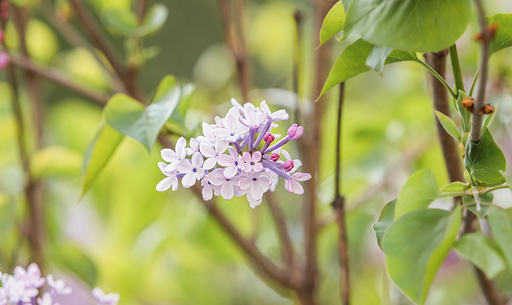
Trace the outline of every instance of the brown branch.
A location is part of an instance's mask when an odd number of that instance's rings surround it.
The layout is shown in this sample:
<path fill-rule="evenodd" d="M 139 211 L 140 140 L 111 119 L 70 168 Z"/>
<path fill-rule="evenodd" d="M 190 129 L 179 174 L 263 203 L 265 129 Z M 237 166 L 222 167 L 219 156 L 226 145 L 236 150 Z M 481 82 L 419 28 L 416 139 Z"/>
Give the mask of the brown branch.
<path fill-rule="evenodd" d="M 136 2 L 136 9 L 137 17 L 140 23 L 142 21 L 146 12 L 148 4 L 148 1 L 144 0 L 139 0 L 137 1 Z"/>
<path fill-rule="evenodd" d="M 487 26 L 483 4 L 482 4 L 481 0 L 475 0 L 481 34 L 481 42 L 482 46 L 481 55 L 481 66 L 478 84 L 478 89 L 476 93 L 471 123 L 470 140 L 476 143 L 480 141 L 482 124 L 483 122 L 483 114 L 482 110 L 485 103 L 485 99 L 486 89 L 489 71 L 489 65 L 488 63 L 490 55 L 490 45 L 492 38 L 492 36 Z"/>
<path fill-rule="evenodd" d="M 453 138 L 448 135 L 438 120 L 436 120 L 437 124 L 438 133 L 442 148 L 446 166 L 450 180 L 450 182 L 465 180 L 462 171 L 458 148 Z M 475 271 L 482 291 L 489 305 L 497 305 L 504 304 L 500 297 L 493 281 L 489 280 L 481 270 L 474 266 Z M 434 104 L 434 108 L 450 117 L 447 91 L 445 87 L 431 74 L 432 89 Z M 436 53 L 427 54 L 426 58 L 428 62 L 436 72 L 444 78 L 446 73 L 446 58 L 448 54 L 447 50 Z M 462 235 L 474 231 L 473 225 L 476 219 L 470 211 L 466 210 L 464 220 Z M 461 197 L 454 197 L 454 204 L 461 204 Z M 481 126 L 477 128 L 480 130 Z"/>
<path fill-rule="evenodd" d="M 289 269 L 294 268 L 295 264 L 294 259 L 294 249 L 292 241 L 290 237 L 289 233 L 283 213 L 283 212 L 273 193 L 267 192 L 265 195 L 270 209 L 271 209 L 272 214 L 281 245 L 281 249 L 284 261 L 285 261 Z"/>
<path fill-rule="evenodd" d="M 77 47 L 81 47 L 86 49 L 94 56 L 97 61 L 109 75 L 113 83 L 115 90 L 128 94 L 127 90 L 119 76 L 113 71 L 111 66 L 107 65 L 104 58 L 100 57 L 96 49 L 94 49 L 72 25 L 68 21 L 57 15 L 53 11 L 51 2 L 47 0 L 42 0 L 41 9 L 42 12 L 45 17 L 70 45 Z"/>
<path fill-rule="evenodd" d="M 237 12 L 234 14 L 237 18 L 232 18 L 232 8 L 229 0 L 218 0 L 222 21 L 224 34 L 227 44 L 235 60 L 238 75 L 238 79 L 244 102 L 248 102 L 248 95 L 250 91 L 251 83 L 251 71 L 248 51 L 244 33 L 245 33 L 244 19 L 245 15 L 245 0 L 233 0 L 235 4 L 233 8 Z"/>
<path fill-rule="evenodd" d="M 35 63 L 29 58 L 25 56 L 18 54 L 11 54 L 12 63 L 25 69 L 27 69 L 57 84 L 64 86 L 89 99 L 100 104 L 106 104 L 110 96 L 107 94 L 86 89 L 82 87 L 78 84 L 71 81 L 69 76 L 59 70 L 42 66 Z"/>
<path fill-rule="evenodd" d="M 81 0 L 69 0 L 69 2 L 73 7 L 76 14 L 81 23 L 84 27 L 89 37 L 98 48 L 103 53 L 118 75 L 122 77 L 126 74 L 126 70 L 113 52 L 106 39 L 94 20 L 92 16 L 87 9 L 83 4 Z"/>

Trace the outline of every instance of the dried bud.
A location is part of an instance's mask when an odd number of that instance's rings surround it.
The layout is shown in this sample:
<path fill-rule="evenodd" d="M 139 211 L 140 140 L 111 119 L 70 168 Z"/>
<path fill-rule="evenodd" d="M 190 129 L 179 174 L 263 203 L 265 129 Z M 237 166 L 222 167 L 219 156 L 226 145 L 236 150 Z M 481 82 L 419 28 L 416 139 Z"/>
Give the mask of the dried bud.
<path fill-rule="evenodd" d="M 8 1 L 0 1 L 0 19 L 7 20 L 9 15 L 9 11 L 10 5 Z"/>
<path fill-rule="evenodd" d="M 271 144 L 275 139 L 275 138 L 271 133 L 267 133 L 263 138 L 264 142 L 268 144 Z"/>
<path fill-rule="evenodd" d="M 485 114 L 489 114 L 493 113 L 495 108 L 490 104 L 485 104 L 482 109 L 482 113 Z"/>
<path fill-rule="evenodd" d="M 294 163 L 293 160 L 290 160 L 286 161 L 283 165 L 283 167 L 286 172 L 290 172 L 293 168 L 294 167 Z"/>
<path fill-rule="evenodd" d="M 289 136 L 291 140 L 296 140 L 300 139 L 303 134 L 303 127 L 296 124 L 293 124 L 288 130 L 287 135 Z"/>
<path fill-rule="evenodd" d="M 272 153 L 271 156 L 271 160 L 274 162 L 276 162 L 278 159 L 279 161 L 280 155 L 279 153 Z"/>
<path fill-rule="evenodd" d="M 10 62 L 10 58 L 8 54 L 4 52 L 0 51 L 0 70 L 1 70 L 8 66 Z"/>
<path fill-rule="evenodd" d="M 487 26 L 487 30 L 489 33 L 489 40 L 493 39 L 499 26 L 497 23 L 494 23 Z M 480 33 L 475 34 L 473 38 L 474 40 L 479 41 L 483 41 L 484 39 L 484 35 L 482 32 L 478 32 Z"/>
<path fill-rule="evenodd" d="M 461 103 L 463 107 L 467 109 L 471 112 L 473 111 L 474 99 L 468 97 L 464 97 L 466 98 L 463 98 Z"/>

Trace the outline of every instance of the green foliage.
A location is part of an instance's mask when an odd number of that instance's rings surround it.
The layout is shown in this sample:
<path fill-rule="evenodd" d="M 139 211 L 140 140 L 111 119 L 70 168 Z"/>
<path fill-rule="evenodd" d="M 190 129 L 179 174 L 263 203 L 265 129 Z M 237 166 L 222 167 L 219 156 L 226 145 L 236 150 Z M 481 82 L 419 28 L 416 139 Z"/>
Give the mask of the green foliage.
<path fill-rule="evenodd" d="M 505 180 L 506 183 L 512 192 L 512 178 L 504 173 L 505 172 L 501 171 L 500 172 Z"/>
<path fill-rule="evenodd" d="M 461 193 L 467 191 L 472 186 L 468 183 L 465 183 L 457 181 L 456 181 L 446 185 L 440 189 L 440 192 L 445 193 Z"/>
<path fill-rule="evenodd" d="M 54 249 L 53 249 L 51 257 L 54 263 L 59 267 L 69 270 L 75 274 L 91 287 L 93 287 L 96 285 L 97 275 L 97 270 L 95 265 L 91 258 L 80 249 L 76 246 L 68 243 L 60 245 Z"/>
<path fill-rule="evenodd" d="M 394 283 L 412 300 L 417 304 L 424 304 L 431 284 L 435 275 L 454 244 L 461 222 L 461 209 L 458 205 L 455 210 L 451 212 L 434 209 L 424 209 L 411 212 L 396 220 L 388 229 L 384 237 L 383 245 L 386 250 L 386 263 L 389 274 Z"/>
<path fill-rule="evenodd" d="M 457 99 L 455 102 L 455 108 L 461 117 L 461 118 L 463 133 L 466 133 L 470 131 L 471 125 L 471 112 L 462 106 L 462 100 L 465 98 L 470 97 L 464 92 L 459 90 Z"/>
<path fill-rule="evenodd" d="M 384 46 L 399 50 L 418 52 L 435 52 L 449 47 L 463 34 L 469 23 L 472 16 L 469 0 L 432 0 L 428 1 L 406 0 L 353 0 L 347 11 L 344 32 L 344 38 L 353 33 L 361 35 L 363 39 L 380 46 Z"/>
<path fill-rule="evenodd" d="M 159 3 L 155 3 L 148 9 L 143 19 L 142 23 L 137 30 L 136 33 L 137 36 L 145 36 L 150 35 L 154 33 L 160 29 L 164 24 L 167 19 L 169 13 L 168 8 L 164 5 Z"/>
<path fill-rule="evenodd" d="M 434 174 L 430 168 L 425 168 L 411 175 L 400 191 L 397 200 L 395 210 L 395 219 L 398 219 L 402 216 L 412 211 L 427 208 L 433 201 L 439 197 L 439 193 L 436 180 Z"/>
<path fill-rule="evenodd" d="M 394 50 L 388 47 L 374 46 L 371 51 L 365 63 L 367 67 L 377 72 L 382 75 L 386 59 L 391 52 Z"/>
<path fill-rule="evenodd" d="M 39 150 L 32 156 L 30 164 L 31 166 L 31 173 L 34 178 L 41 178 L 42 176 L 59 175 L 72 175 L 80 172 L 82 162 L 82 155 L 78 152 L 62 146 L 49 146 Z"/>
<path fill-rule="evenodd" d="M 117 148 L 124 136 L 104 122 L 102 124 L 95 137 L 89 147 L 85 155 L 82 173 L 81 192 L 81 198 L 87 192 L 106 165 Z"/>
<path fill-rule="evenodd" d="M 455 124 L 451 119 L 451 118 L 444 114 L 438 111 L 435 111 L 436 115 L 446 132 L 456 139 L 456 140 L 460 142 L 461 140 L 461 136 L 460 132 Z"/>
<path fill-rule="evenodd" d="M 498 109 L 498 105 L 496 105 L 494 111 L 491 113 L 485 116 L 484 121 L 482 127 L 482 131 L 484 128 L 488 128 L 489 126 L 493 121 L 494 115 L 497 111 Z"/>
<path fill-rule="evenodd" d="M 380 214 L 378 221 L 373 225 L 373 229 L 375 233 L 379 247 L 385 252 L 383 245 L 383 239 L 385 234 L 389 227 L 394 221 L 395 208 L 396 204 L 396 199 L 385 205 Z"/>
<path fill-rule="evenodd" d="M 344 23 L 345 19 L 345 10 L 342 1 L 340 0 L 330 9 L 323 21 L 320 33 L 320 42 L 319 46 L 323 45 L 326 42 L 343 30 Z"/>
<path fill-rule="evenodd" d="M 330 72 L 319 97 L 319 98 L 332 88 L 340 83 L 357 75 L 370 70 L 366 65 L 368 57 L 374 46 L 374 45 L 362 39 L 359 39 L 344 50 L 339 56 Z M 385 64 L 389 64 L 404 61 L 414 61 L 419 62 L 420 60 L 412 53 L 393 50 L 386 59 Z"/>
<path fill-rule="evenodd" d="M 454 247 L 459 254 L 475 265 L 485 273 L 488 279 L 491 279 L 506 268 L 505 260 L 500 249 L 490 238 L 486 237 L 479 232 L 464 235 L 457 241 Z"/>
<path fill-rule="evenodd" d="M 149 8 L 140 24 L 135 15 L 132 11 L 124 9 L 113 9 L 106 12 L 103 16 L 104 23 L 113 31 L 125 36 L 131 36 L 144 37 L 155 33 L 163 26 L 169 14 L 168 9 L 164 4 L 156 3 Z"/>
<path fill-rule="evenodd" d="M 464 165 L 469 174 L 477 180 L 478 185 L 485 186 L 493 186 L 503 183 L 504 180 L 500 172 L 505 170 L 506 166 L 506 160 L 504 154 L 495 142 L 491 134 L 487 128 L 484 127 L 480 141 L 477 144 L 471 141 L 467 141 L 464 161 Z"/>
<path fill-rule="evenodd" d="M 464 197 L 463 196 L 462 201 L 464 205 L 467 205 L 472 204 L 466 208 L 469 210 L 477 216 L 482 219 L 485 218 L 487 212 L 489 208 L 491 203 L 493 202 L 494 196 L 491 192 L 489 192 L 482 195 L 480 195 L 480 199 L 481 203 L 486 204 L 481 206 L 481 213 L 478 213 L 477 210 L 476 203 L 474 197 Z"/>
<path fill-rule="evenodd" d="M 491 42 L 491 55 L 501 50 L 512 46 L 512 14 L 508 14 L 497 14 L 487 18 L 488 24 L 497 24 L 498 27 L 493 40 Z"/>
<path fill-rule="evenodd" d="M 501 210 L 503 209 L 492 207 L 488 214 L 489 223 L 494 239 L 502 251 L 505 257 L 508 264 L 509 268 L 512 268 L 512 209 Z"/>
<path fill-rule="evenodd" d="M 27 0 L 10 0 L 8 1 L 14 5 L 18 6 L 22 6 L 26 4 L 27 2 Z"/>
<path fill-rule="evenodd" d="M 160 83 L 153 99 L 152 104 L 145 106 L 136 100 L 122 93 L 118 93 L 111 98 L 104 109 L 105 118 L 108 124 L 121 133 L 134 139 L 144 145 L 150 153 L 162 128 L 173 112 L 179 101 L 180 93 L 180 87 L 176 85 L 176 79 L 172 76 L 167 76 Z"/>

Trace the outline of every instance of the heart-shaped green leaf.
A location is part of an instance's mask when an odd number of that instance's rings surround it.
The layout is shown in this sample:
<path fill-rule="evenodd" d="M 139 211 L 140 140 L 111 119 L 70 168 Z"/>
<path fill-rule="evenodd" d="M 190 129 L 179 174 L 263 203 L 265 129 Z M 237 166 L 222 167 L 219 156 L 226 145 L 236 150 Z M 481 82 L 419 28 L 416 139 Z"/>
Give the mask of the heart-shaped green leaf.
<path fill-rule="evenodd" d="M 497 30 L 493 39 L 491 42 L 491 55 L 498 51 L 512 46 L 512 14 L 510 13 L 508 14 L 499 14 L 491 16 L 487 20 L 489 24 L 497 24 L 498 26 Z"/>
<path fill-rule="evenodd" d="M 345 18 L 345 10 L 342 1 L 340 0 L 331 8 L 324 19 L 320 32 L 320 42 L 319 46 L 323 45 L 326 42 L 337 34 L 341 32 L 343 29 Z"/>
<path fill-rule="evenodd" d="M 93 141 L 90 145 L 85 155 L 82 173 L 82 189 L 80 199 L 87 192 L 108 162 L 120 143 L 124 136 L 104 122 L 103 122 Z"/>
<path fill-rule="evenodd" d="M 438 111 L 435 111 L 437 117 L 446 132 L 456 139 L 456 140 L 460 142 L 461 140 L 461 135 L 457 127 L 450 117 Z"/>
<path fill-rule="evenodd" d="M 378 221 L 373 225 L 373 229 L 375 233 L 379 247 L 385 252 L 384 248 L 382 243 L 384 235 L 389 227 L 394 221 L 395 208 L 396 204 L 396 199 L 385 205 L 380 214 Z"/>
<path fill-rule="evenodd" d="M 388 229 L 384 236 L 383 245 L 386 252 L 386 263 L 389 275 L 395 284 L 412 300 L 417 304 L 424 304 L 431 284 L 438 270 L 454 244 L 461 222 L 461 209 L 458 205 L 453 212 L 435 209 L 424 209 L 411 212 L 396 220 Z"/>
<path fill-rule="evenodd" d="M 180 87 L 176 85 L 176 80 L 171 76 L 167 76 L 161 82 L 156 92 L 152 104 L 145 106 L 134 99 L 122 93 L 118 93 L 111 98 L 103 110 L 107 123 L 119 132 L 136 140 L 145 146 L 149 153 L 153 147 L 159 133 L 165 123 L 171 115 L 179 101 L 180 93 Z"/>
<path fill-rule="evenodd" d="M 352 33 L 359 34 L 364 39 L 374 44 L 400 50 L 418 52 L 435 52 L 450 47 L 464 33 L 471 19 L 471 4 L 469 0 L 430 0 L 426 1 L 412 0 L 353 0 L 347 11 L 344 30 L 344 38 Z"/>
<path fill-rule="evenodd" d="M 506 170 L 506 160 L 504 154 L 495 142 L 491 134 L 487 128 L 483 128 L 482 136 L 479 142 L 475 143 L 469 140 L 467 141 L 464 162 L 465 168 L 477 181 L 482 186 L 492 186 L 500 184 L 504 182 L 504 179 L 500 172 Z"/>
<path fill-rule="evenodd" d="M 499 208 L 494 207 L 490 209 L 488 215 L 489 223 L 494 239 L 502 251 L 505 257 L 508 264 L 509 268 L 512 268 L 512 209 L 503 210 Z"/>
<path fill-rule="evenodd" d="M 136 31 L 138 26 L 138 22 L 137 18 L 133 12 L 127 10 L 115 9 L 106 12 L 103 16 L 103 20 L 106 26 L 111 30 L 116 33 L 121 34 L 126 36 L 133 35 Z"/>
<path fill-rule="evenodd" d="M 488 279 L 492 279 L 499 273 L 505 269 L 507 265 L 500 249 L 492 240 L 486 237 L 479 232 L 464 235 L 458 240 L 454 246 L 457 252 L 484 272 Z"/>
<path fill-rule="evenodd" d="M 148 9 L 143 19 L 142 24 L 138 28 L 135 34 L 138 36 L 145 36 L 150 35 L 154 33 L 160 29 L 165 23 L 167 19 L 169 13 L 168 8 L 164 5 L 160 3 L 155 3 Z"/>
<path fill-rule="evenodd" d="M 412 211 L 427 208 L 433 201 L 439 197 L 439 193 L 436 180 L 434 174 L 430 168 L 425 168 L 411 175 L 402 188 L 399 193 L 395 209 L 395 219 L 398 219 L 402 216 Z"/>
<path fill-rule="evenodd" d="M 318 98 L 324 95 L 326 92 L 340 83 L 357 75 L 370 70 L 366 65 L 367 59 L 374 45 L 362 39 L 359 39 L 344 50 L 339 56 L 329 74 L 321 93 Z M 414 61 L 419 62 L 420 60 L 413 53 L 394 50 L 386 57 L 385 64 L 389 64 L 404 61 Z"/>

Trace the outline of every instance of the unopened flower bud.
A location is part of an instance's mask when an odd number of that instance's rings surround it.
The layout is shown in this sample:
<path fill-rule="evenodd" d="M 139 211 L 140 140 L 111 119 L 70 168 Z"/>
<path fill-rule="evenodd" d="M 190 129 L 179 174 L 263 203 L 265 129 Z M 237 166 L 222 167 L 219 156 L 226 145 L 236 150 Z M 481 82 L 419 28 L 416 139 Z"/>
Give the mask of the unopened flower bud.
<path fill-rule="evenodd" d="M 271 160 L 274 162 L 276 162 L 278 159 L 279 161 L 280 155 L 279 153 L 272 153 L 271 156 Z"/>
<path fill-rule="evenodd" d="M 0 51 L 0 70 L 5 69 L 3 68 L 7 67 L 10 62 L 10 58 L 8 54 Z"/>
<path fill-rule="evenodd" d="M 289 136 L 291 140 L 296 140 L 300 139 L 303 134 L 303 127 L 296 124 L 293 124 L 288 130 L 287 135 Z"/>
<path fill-rule="evenodd" d="M 464 97 L 466 98 L 463 98 L 461 103 L 463 107 L 467 109 L 471 112 L 473 111 L 474 99 L 468 97 Z"/>
<path fill-rule="evenodd" d="M 263 138 L 264 142 L 268 144 L 271 144 L 275 139 L 275 138 L 271 133 L 267 133 Z"/>
<path fill-rule="evenodd" d="M 482 109 L 482 113 L 485 114 L 490 114 L 494 112 L 495 108 L 490 104 L 485 104 Z"/>
<path fill-rule="evenodd" d="M 284 163 L 283 167 L 286 172 L 290 172 L 293 168 L 294 167 L 294 163 L 293 160 L 289 160 Z"/>

